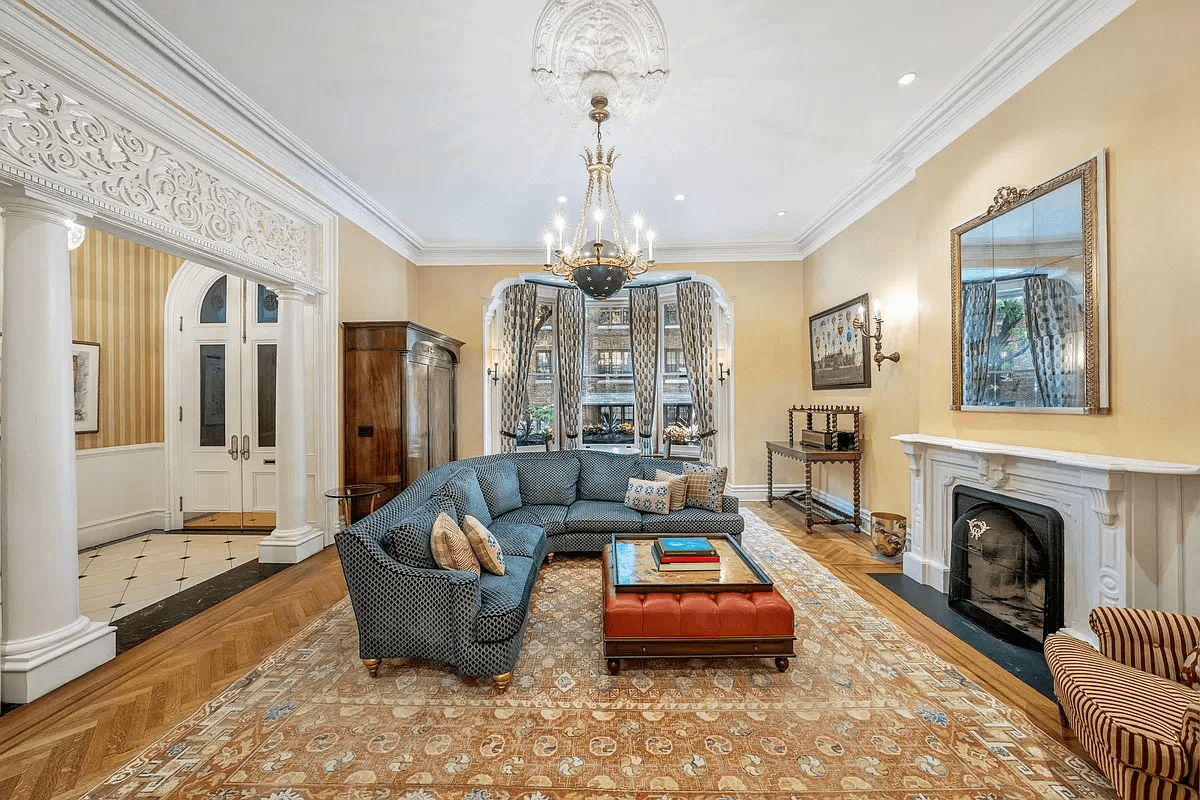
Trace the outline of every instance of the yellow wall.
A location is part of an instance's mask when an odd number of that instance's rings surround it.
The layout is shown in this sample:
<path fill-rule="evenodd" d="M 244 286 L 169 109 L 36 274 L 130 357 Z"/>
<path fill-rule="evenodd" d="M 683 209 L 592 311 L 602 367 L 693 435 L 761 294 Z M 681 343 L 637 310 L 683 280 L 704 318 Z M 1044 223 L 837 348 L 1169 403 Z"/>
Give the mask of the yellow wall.
<path fill-rule="evenodd" d="M 807 372 L 807 356 L 801 344 L 805 325 L 796 309 L 803 309 L 803 289 L 798 262 L 761 263 L 671 264 L 671 270 L 690 270 L 713 277 L 733 300 L 734 347 L 733 351 L 735 431 L 736 437 L 730 483 L 741 486 L 766 484 L 764 440 L 786 436 L 787 408 L 802 399 Z M 458 387 L 459 456 L 465 458 L 483 453 L 483 390 L 485 365 L 483 350 L 483 312 L 497 282 L 539 269 L 508 266 L 467 267 L 420 267 L 418 322 L 464 341 Z M 795 481 L 798 471 L 785 463 L 776 472 L 777 481 Z"/>
<path fill-rule="evenodd" d="M 920 301 L 915 325 L 900 312 L 888 315 L 887 350 L 899 345 L 901 364 L 885 364 L 873 389 L 836 395 L 861 402 L 868 413 L 867 507 L 902 512 L 909 507 L 907 470 L 899 445 L 885 437 L 915 430 L 933 435 L 1139 458 L 1200 463 L 1200 426 L 1190 411 L 1200 393 L 1200 373 L 1191 366 L 1200 337 L 1186 322 L 1200 295 L 1200 240 L 1194 175 L 1200 174 L 1200 109 L 1192 100 L 1200 90 L 1200 61 L 1195 57 L 1200 20 L 1200 4 L 1190 0 L 1142 0 L 1073 51 L 926 164 L 912 183 L 804 261 L 808 314 L 865 290 L 888 299 L 915 286 Z M 1108 147 L 1111 415 L 1098 417 L 950 411 L 950 362 L 949 230 L 985 210 L 1000 185 L 1032 186 L 1069 168 Z M 817 400 L 834 399 L 830 393 L 808 393 Z M 832 484 L 843 497 L 845 485 Z"/>
<path fill-rule="evenodd" d="M 75 436 L 78 450 L 164 441 L 163 380 L 164 358 L 164 306 L 168 284 L 183 260 L 97 231 L 89 231 L 84 243 L 70 254 L 73 325 L 73 340 L 100 343 L 99 406 L 99 431 Z"/>
<path fill-rule="evenodd" d="M 338 322 L 393 321 L 416 320 L 418 290 L 417 267 L 360 227 L 343 217 L 339 217 L 338 232 Z M 338 459 L 339 481 L 344 475 L 344 373 L 342 357 L 342 332 L 339 326 L 338 337 Z"/>

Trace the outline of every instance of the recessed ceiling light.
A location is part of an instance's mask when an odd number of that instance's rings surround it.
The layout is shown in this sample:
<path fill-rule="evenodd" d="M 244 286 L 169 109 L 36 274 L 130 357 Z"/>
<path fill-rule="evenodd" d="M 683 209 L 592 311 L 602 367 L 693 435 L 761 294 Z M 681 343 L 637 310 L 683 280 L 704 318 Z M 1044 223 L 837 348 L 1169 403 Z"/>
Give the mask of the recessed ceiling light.
<path fill-rule="evenodd" d="M 898 80 L 899 85 L 908 85 L 914 82 L 918 74 L 914 72 L 909 72 L 902 75 Z"/>
<path fill-rule="evenodd" d="M 561 203 L 565 203 L 567 202 L 567 198 L 565 196 L 561 196 L 557 198 L 557 202 Z"/>
<path fill-rule="evenodd" d="M 677 201 L 681 201 L 685 200 L 685 195 L 683 194 L 677 194 L 674 199 Z"/>
<path fill-rule="evenodd" d="M 776 211 L 776 216 L 781 217 L 788 215 L 786 210 L 781 210 L 777 212 Z"/>

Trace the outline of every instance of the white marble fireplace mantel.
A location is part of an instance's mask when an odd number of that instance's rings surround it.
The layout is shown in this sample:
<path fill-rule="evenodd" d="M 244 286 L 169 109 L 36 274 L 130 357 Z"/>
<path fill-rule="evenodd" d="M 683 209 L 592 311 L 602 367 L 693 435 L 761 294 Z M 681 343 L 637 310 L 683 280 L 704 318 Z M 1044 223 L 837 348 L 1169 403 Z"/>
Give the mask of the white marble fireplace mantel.
<path fill-rule="evenodd" d="M 1200 615 L 1200 466 L 1022 447 L 916 434 L 891 437 L 903 444 L 911 472 L 911 519 L 908 550 L 904 556 L 904 574 L 945 593 L 948 589 L 954 486 L 973 486 L 1055 508 L 1064 520 L 1064 632 L 1095 642 L 1086 620 L 1091 609 L 1100 605 L 1140 607 Z"/>

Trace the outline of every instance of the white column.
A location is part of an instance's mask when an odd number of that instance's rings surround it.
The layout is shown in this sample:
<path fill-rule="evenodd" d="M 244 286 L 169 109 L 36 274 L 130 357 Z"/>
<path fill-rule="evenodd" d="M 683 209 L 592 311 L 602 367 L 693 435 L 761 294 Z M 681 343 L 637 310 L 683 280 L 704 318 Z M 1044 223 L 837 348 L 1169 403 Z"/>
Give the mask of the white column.
<path fill-rule="evenodd" d="M 305 436 L 304 294 L 293 289 L 277 290 L 280 305 L 279 312 L 276 425 L 276 504 L 277 526 L 270 536 L 259 542 L 259 560 L 263 563 L 296 563 L 322 550 L 323 534 L 309 525 L 307 519 L 307 458 Z"/>
<path fill-rule="evenodd" d="M 0 622 L 0 693 L 6 702 L 28 702 L 81 675 L 115 656 L 115 628 L 91 621 L 79 613 L 76 479 L 71 305 L 67 234 L 71 213 L 12 189 L 0 192 L 4 231 L 2 402 L 3 428 L 0 450 L 3 459 L 2 558 L 2 618 Z"/>

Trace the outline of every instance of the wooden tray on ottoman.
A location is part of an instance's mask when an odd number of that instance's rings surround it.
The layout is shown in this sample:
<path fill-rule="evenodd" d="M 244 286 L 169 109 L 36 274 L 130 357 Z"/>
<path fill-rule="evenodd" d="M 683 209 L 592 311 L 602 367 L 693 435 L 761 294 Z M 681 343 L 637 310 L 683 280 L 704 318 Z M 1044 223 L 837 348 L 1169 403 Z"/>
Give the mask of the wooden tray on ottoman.
<path fill-rule="evenodd" d="M 609 673 L 618 674 L 622 658 L 727 657 L 773 658 L 778 671 L 785 671 L 794 652 L 794 615 L 791 606 L 774 588 L 770 580 L 734 540 L 723 536 L 707 536 L 722 557 L 722 571 L 660 573 L 652 567 L 632 569 L 639 550 L 652 544 L 655 537 L 614 535 L 613 543 L 605 546 L 602 557 L 604 603 L 603 644 Z M 623 581 L 615 585 L 613 577 L 619 574 Z"/>

